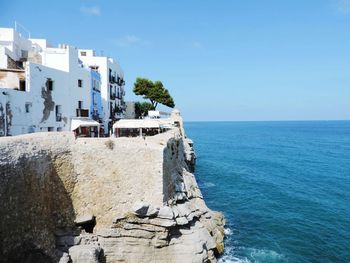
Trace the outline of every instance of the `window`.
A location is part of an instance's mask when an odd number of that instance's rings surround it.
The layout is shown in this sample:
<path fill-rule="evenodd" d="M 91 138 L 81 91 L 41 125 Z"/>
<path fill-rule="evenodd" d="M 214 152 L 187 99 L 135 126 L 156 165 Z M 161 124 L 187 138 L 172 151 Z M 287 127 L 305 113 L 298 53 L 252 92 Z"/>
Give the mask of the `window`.
<path fill-rule="evenodd" d="M 54 131 L 54 127 L 48 127 L 48 132 L 53 132 Z"/>
<path fill-rule="evenodd" d="M 56 121 L 59 122 L 62 120 L 61 105 L 56 105 L 55 107 L 56 117 Z"/>
<path fill-rule="evenodd" d="M 100 91 L 100 82 L 98 80 L 94 80 L 94 88 L 96 91 Z"/>
<path fill-rule="evenodd" d="M 83 81 L 80 79 L 78 79 L 78 87 L 82 87 Z"/>
<path fill-rule="evenodd" d="M 89 66 L 91 69 L 97 72 L 98 72 L 99 67 L 96 65 L 92 65 L 94 66 Z"/>
<path fill-rule="evenodd" d="M 83 101 L 78 101 L 78 109 L 82 109 L 83 107 Z"/>
<path fill-rule="evenodd" d="M 80 54 L 82 55 L 80 56 L 86 56 L 87 53 L 84 51 L 83 50 Z"/>
<path fill-rule="evenodd" d="M 46 82 L 46 84 L 47 90 L 48 90 L 52 91 L 53 89 L 53 80 L 49 78 L 48 78 Z"/>
<path fill-rule="evenodd" d="M 24 80 L 20 80 L 19 83 L 19 90 L 21 91 L 25 91 L 26 81 Z"/>
<path fill-rule="evenodd" d="M 25 111 L 26 113 L 30 113 L 32 104 L 28 102 L 26 103 L 25 104 Z"/>
<path fill-rule="evenodd" d="M 62 131 L 62 127 L 57 127 L 57 132 L 61 132 Z"/>

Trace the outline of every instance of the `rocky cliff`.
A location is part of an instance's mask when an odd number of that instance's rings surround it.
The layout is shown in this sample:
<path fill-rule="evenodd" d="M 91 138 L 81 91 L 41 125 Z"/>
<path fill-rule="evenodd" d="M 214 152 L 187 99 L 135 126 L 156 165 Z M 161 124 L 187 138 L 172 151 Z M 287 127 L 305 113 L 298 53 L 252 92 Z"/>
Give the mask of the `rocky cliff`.
<path fill-rule="evenodd" d="M 71 133 L 40 133 L 0 139 L 0 262 L 7 262 L 147 262 L 216 262 L 215 256 L 223 251 L 223 231 L 224 221 L 222 215 L 207 208 L 192 172 L 195 159 L 191 141 L 182 136 L 183 132 L 177 128 L 165 133 L 145 138 L 80 138 L 76 140 Z"/>

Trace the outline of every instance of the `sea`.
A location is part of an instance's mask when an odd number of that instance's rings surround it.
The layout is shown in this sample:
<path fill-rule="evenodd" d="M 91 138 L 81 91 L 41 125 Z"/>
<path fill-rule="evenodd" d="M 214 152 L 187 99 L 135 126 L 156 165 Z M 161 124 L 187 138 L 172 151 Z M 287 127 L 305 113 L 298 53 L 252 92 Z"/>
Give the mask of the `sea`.
<path fill-rule="evenodd" d="M 350 262 L 350 121 L 288 121 L 284 122 L 185 122 L 186 135 L 193 140 L 197 159 L 195 174 L 205 200 L 209 208 L 224 213 L 226 220 L 225 252 L 219 259 L 219 263 L 243 262 Z"/>

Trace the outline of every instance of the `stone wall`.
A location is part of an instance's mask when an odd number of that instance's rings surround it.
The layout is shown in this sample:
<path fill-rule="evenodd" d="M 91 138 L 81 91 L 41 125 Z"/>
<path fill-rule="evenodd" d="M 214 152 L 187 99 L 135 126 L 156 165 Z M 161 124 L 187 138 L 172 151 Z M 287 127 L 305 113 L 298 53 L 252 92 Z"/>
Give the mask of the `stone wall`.
<path fill-rule="evenodd" d="M 88 138 L 75 140 L 71 133 L 41 133 L 0 139 L 0 209 L 1 213 L 0 226 L 0 262 L 79 262 L 215 262 L 215 256 L 223 251 L 223 216 L 219 213 L 213 212 L 206 207 L 194 177 L 189 171 L 194 161 L 194 153 L 187 140 L 176 129 L 150 138 Z"/>

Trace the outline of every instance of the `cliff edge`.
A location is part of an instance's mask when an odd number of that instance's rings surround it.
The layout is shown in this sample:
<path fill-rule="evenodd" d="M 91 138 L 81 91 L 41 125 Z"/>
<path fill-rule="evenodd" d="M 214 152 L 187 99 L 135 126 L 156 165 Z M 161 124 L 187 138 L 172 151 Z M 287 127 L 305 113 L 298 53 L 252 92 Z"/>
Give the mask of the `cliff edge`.
<path fill-rule="evenodd" d="M 192 173 L 195 159 L 191 141 L 183 136 L 183 130 L 175 128 L 165 133 L 145 138 L 80 138 L 76 140 L 71 133 L 40 133 L 4 138 L 0 138 L 0 241 L 0 262 L 85 262 L 216 262 L 215 256 L 223 252 L 224 220 L 221 213 L 211 211 L 206 205 Z"/>

